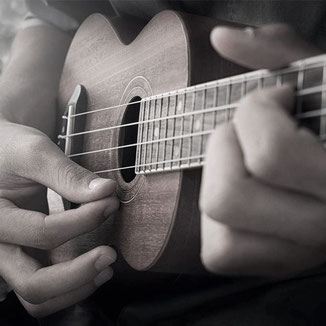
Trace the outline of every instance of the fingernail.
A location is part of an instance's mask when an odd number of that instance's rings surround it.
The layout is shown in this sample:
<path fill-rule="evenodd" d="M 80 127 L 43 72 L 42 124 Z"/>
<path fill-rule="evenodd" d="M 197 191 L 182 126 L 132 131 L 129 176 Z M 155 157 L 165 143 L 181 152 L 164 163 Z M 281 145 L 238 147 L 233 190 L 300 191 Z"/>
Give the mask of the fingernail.
<path fill-rule="evenodd" d="M 114 257 L 106 255 L 102 255 L 96 260 L 95 265 L 95 269 L 100 272 L 101 271 L 102 271 L 111 265 L 114 261 Z"/>
<path fill-rule="evenodd" d="M 93 179 L 89 184 L 89 189 L 93 190 L 98 187 L 105 184 L 110 183 L 114 183 L 114 181 L 112 180 L 110 180 L 102 178 L 95 178 L 97 179 Z"/>
<path fill-rule="evenodd" d="M 110 268 L 107 268 L 107 269 L 103 271 L 94 278 L 94 284 L 98 287 L 102 285 L 112 278 L 113 272 L 114 271 Z"/>

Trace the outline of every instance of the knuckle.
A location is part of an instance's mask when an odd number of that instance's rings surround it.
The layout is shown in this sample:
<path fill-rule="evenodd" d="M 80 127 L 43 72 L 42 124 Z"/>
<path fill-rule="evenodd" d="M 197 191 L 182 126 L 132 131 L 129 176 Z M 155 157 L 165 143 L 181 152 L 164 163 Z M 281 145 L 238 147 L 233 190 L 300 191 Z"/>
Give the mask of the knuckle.
<path fill-rule="evenodd" d="M 72 161 L 63 160 L 59 163 L 57 173 L 57 182 L 60 181 L 60 183 L 64 183 L 65 186 L 68 186 L 72 184 L 77 184 L 84 180 L 89 175 L 88 171 L 83 168 Z"/>
<path fill-rule="evenodd" d="M 33 247 L 38 248 L 36 249 L 49 250 L 55 248 L 60 244 L 58 243 L 60 238 L 58 234 L 54 235 L 49 228 L 48 225 L 47 220 L 48 222 L 48 216 L 46 216 L 42 218 L 42 219 L 36 230 L 33 241 Z"/>
<path fill-rule="evenodd" d="M 110 256 L 112 259 L 112 261 L 115 261 L 117 257 L 116 251 L 112 248 L 107 246 L 100 246 L 94 249 L 92 255 L 93 253 L 94 257 L 99 257 L 103 255 L 108 256 Z"/>

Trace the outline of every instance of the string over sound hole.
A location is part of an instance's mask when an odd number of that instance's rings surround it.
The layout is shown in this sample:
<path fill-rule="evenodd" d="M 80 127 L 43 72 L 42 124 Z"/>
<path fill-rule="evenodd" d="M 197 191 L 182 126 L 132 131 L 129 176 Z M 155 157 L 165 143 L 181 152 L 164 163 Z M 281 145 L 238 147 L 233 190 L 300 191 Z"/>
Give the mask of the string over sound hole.
<path fill-rule="evenodd" d="M 128 126 L 121 129 L 119 139 L 119 146 L 125 146 L 124 148 L 119 149 L 119 160 L 121 168 L 125 167 L 129 167 L 131 168 L 121 170 L 121 174 L 124 181 L 128 183 L 132 181 L 136 176 L 135 172 L 136 152 L 137 146 L 138 124 L 132 123 L 139 122 L 140 105 L 141 97 L 134 97 L 129 103 L 125 111 L 122 123 L 123 125 L 128 124 L 132 124 L 134 125 Z M 126 146 L 127 145 L 134 145 L 135 146 Z"/>

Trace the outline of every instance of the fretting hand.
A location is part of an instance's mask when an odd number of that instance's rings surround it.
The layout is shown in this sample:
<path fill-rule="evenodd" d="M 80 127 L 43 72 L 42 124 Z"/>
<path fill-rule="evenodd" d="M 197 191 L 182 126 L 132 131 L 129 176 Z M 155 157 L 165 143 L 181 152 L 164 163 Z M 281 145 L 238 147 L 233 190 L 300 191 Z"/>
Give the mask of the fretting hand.
<path fill-rule="evenodd" d="M 235 115 L 233 122 L 218 128 L 211 137 L 207 149 L 207 161 L 204 169 L 200 203 L 202 214 L 202 260 L 207 269 L 215 273 L 229 275 L 243 275 L 277 277 L 288 277 L 317 266 L 326 261 L 326 152 L 316 136 L 304 128 L 299 128 L 289 114 L 294 104 L 294 90 L 288 86 L 281 86 L 252 92 L 241 101 Z M 253 69 L 282 67 L 293 61 L 318 54 L 318 50 L 298 37 L 289 27 L 277 24 L 254 30 L 248 29 L 218 28 L 212 32 L 212 44 L 219 53 L 228 59 Z"/>

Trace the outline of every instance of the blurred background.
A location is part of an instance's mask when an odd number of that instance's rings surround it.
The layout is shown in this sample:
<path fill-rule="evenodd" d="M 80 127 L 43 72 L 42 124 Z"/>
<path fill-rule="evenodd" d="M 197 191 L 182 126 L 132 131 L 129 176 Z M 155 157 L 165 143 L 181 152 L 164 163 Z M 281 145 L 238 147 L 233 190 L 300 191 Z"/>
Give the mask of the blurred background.
<path fill-rule="evenodd" d="M 26 14 L 26 9 L 24 5 L 24 0 L 0 0 L 0 73 L 2 72 L 3 66 L 8 59 L 9 56 L 10 46 L 15 35 L 23 19 Z"/>

